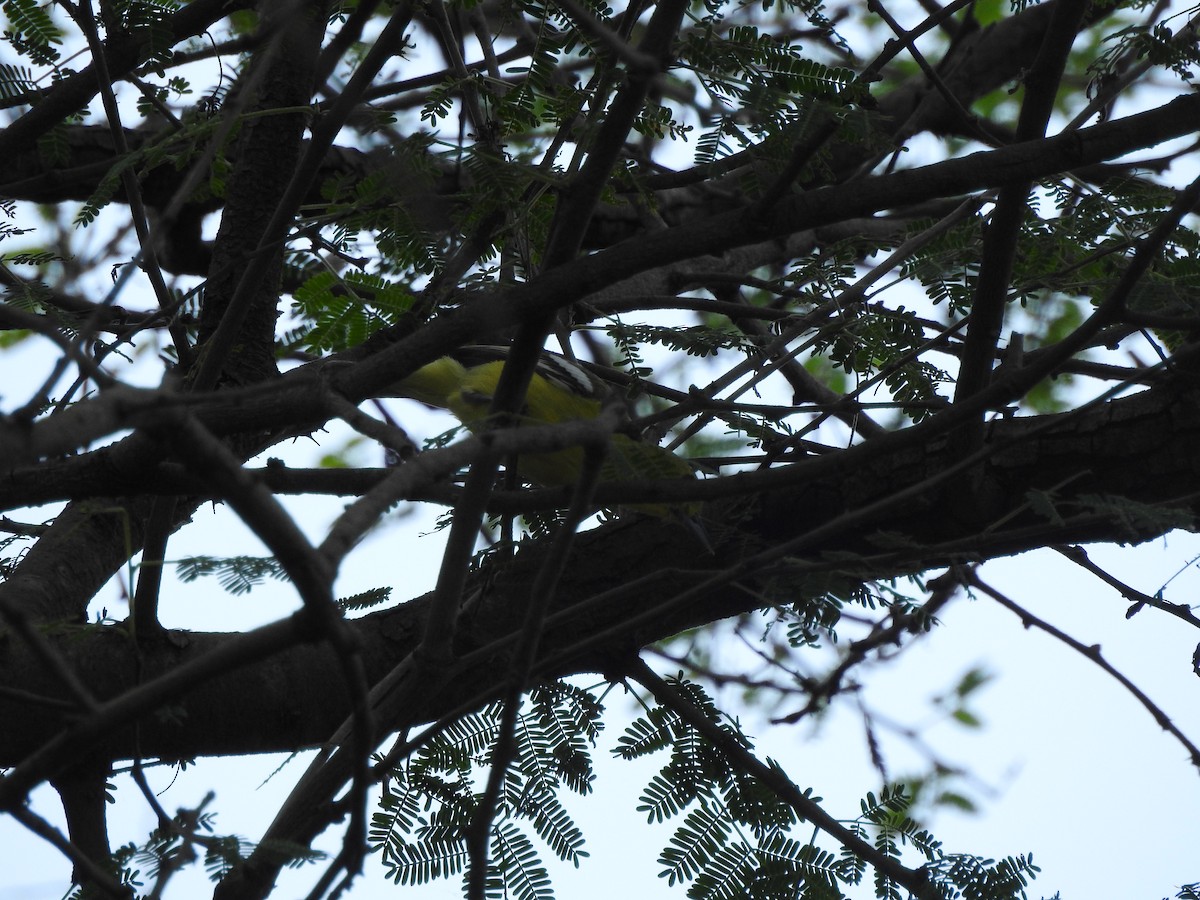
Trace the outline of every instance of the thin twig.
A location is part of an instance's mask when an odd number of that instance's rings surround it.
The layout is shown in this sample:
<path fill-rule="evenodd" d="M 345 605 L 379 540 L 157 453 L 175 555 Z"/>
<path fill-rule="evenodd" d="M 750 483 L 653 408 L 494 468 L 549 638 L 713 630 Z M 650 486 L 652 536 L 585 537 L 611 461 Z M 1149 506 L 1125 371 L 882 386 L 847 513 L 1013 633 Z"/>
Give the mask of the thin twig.
<path fill-rule="evenodd" d="M 1126 612 L 1126 618 L 1130 618 L 1144 606 L 1149 606 L 1171 614 L 1196 628 L 1200 628 L 1200 620 L 1186 604 L 1168 602 L 1160 597 L 1149 595 L 1120 580 L 1090 560 L 1084 547 L 1073 545 L 1056 545 L 1051 548 L 1091 573 L 1118 591 L 1127 600 L 1133 604 Z"/>
<path fill-rule="evenodd" d="M 192 417 L 185 416 L 170 424 L 170 436 L 177 452 L 191 467 L 209 480 L 283 565 L 323 639 L 328 641 L 336 653 L 350 695 L 353 712 L 355 763 L 352 787 L 351 820 L 339 859 L 350 873 L 360 871 L 366 834 L 367 757 L 374 745 L 373 721 L 367 700 L 369 689 L 364 665 L 356 637 L 333 599 L 332 586 L 336 569 L 311 546 L 299 528 L 270 492 L 245 471 L 236 456 Z"/>
<path fill-rule="evenodd" d="M 65 855 L 77 869 L 87 874 L 88 886 L 98 888 L 111 897 L 132 899 L 135 895 L 131 886 L 121 884 L 113 878 L 112 874 L 73 844 L 55 827 L 35 813 L 28 806 L 21 805 L 5 810 L 9 815 L 26 828 L 49 843 Z"/>
<path fill-rule="evenodd" d="M 1070 647 L 1096 665 L 1120 683 L 1150 714 L 1161 728 L 1173 736 L 1186 750 L 1194 766 L 1200 769 L 1200 749 L 1176 727 L 1166 713 L 1126 676 L 1103 658 L 1099 645 L 1086 645 L 1035 615 L 980 579 L 976 573 L 970 572 L 967 578 L 968 586 L 976 588 L 1019 617 L 1026 628 L 1035 627 Z"/>
<path fill-rule="evenodd" d="M 772 720 L 772 724 L 792 724 L 819 709 L 841 690 L 843 681 L 848 672 L 859 665 L 875 650 L 890 644 L 897 646 L 905 633 L 921 631 L 953 597 L 963 579 L 963 574 L 955 567 L 930 583 L 931 593 L 928 601 L 918 609 L 890 612 L 888 624 L 878 623 L 867 636 L 850 644 L 838 665 L 809 690 L 810 700 L 800 711 Z"/>
<path fill-rule="evenodd" d="M 522 696 L 531 678 L 545 621 L 567 563 L 580 524 L 591 512 L 593 495 L 608 447 L 608 437 L 598 437 L 584 447 L 584 462 L 569 509 L 533 582 L 522 628 L 510 661 L 503 700 L 503 711 L 491 760 L 491 767 L 485 789 L 467 831 L 467 844 L 470 861 L 467 883 L 468 900 L 484 900 L 486 893 L 489 838 L 505 775 L 516 749 L 516 726 Z"/>

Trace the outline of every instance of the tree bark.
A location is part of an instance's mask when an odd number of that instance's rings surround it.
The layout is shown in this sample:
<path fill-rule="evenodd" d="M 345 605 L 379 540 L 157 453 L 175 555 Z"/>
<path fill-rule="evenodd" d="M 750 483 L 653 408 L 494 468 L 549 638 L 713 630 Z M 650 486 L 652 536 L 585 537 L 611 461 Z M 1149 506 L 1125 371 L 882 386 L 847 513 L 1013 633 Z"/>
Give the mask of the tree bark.
<path fill-rule="evenodd" d="M 1200 507 L 1200 388 L 1182 371 L 1172 382 L 1080 412 L 995 421 L 988 430 L 984 450 L 990 454 L 969 478 L 924 488 L 948 467 L 944 435 L 926 441 L 898 432 L 837 455 L 792 465 L 785 473 L 767 472 L 721 479 L 735 488 L 738 477 L 761 487 L 754 505 L 715 502 L 704 509 L 715 553 L 706 555 L 691 532 L 650 517 L 624 519 L 580 536 L 543 644 L 541 674 L 549 677 L 604 670 L 610 661 L 680 631 L 761 607 L 766 602 L 804 602 L 805 573 L 780 581 L 771 567 L 742 569 L 765 549 L 799 541 L 790 557 L 809 563 L 814 577 L 830 569 L 850 573 L 855 580 L 905 574 L 941 565 L 1013 554 L 1051 544 L 1099 541 L 1137 543 L 1190 524 Z M 200 683 L 171 703 L 172 716 L 142 714 L 137 728 L 142 754 L 168 758 L 281 751 L 324 741 L 344 718 L 347 706 L 334 651 L 322 646 L 300 646 Z M 489 660 L 430 690 L 426 702 L 390 728 L 429 720 L 468 699 L 488 697 L 506 649 L 493 645 L 521 627 L 524 590 L 540 562 L 544 547 L 531 542 L 509 564 L 476 576 L 482 598 L 464 619 L 455 652 L 460 656 L 483 652 Z M 124 630 L 83 625 L 51 636 L 58 651 L 101 700 L 181 668 L 239 638 L 236 634 L 176 632 L 142 652 L 140 683 Z M 370 680 L 375 682 L 417 646 L 430 598 L 421 598 L 353 622 Z M 69 726 L 51 707 L 0 696 L 0 719 L 22 722 L 22 728 L 0 730 L 0 765 L 12 766 Z M 45 698 L 64 698 L 63 688 L 23 641 L 10 640 L 0 658 L 0 683 Z M 96 750 L 112 760 L 133 754 L 133 730 L 111 728 Z M 681 607 L 658 607 L 689 587 L 697 592 Z M 581 635 L 611 634 L 604 641 L 575 651 Z M 887 503 L 912 488 L 917 499 Z M 749 591 L 729 589 L 730 573 Z M 1031 492 L 1041 492 L 1045 503 L 1029 504 Z M 976 486 L 967 497 L 960 493 L 964 480 Z M 586 601 L 608 593 L 601 604 Z"/>

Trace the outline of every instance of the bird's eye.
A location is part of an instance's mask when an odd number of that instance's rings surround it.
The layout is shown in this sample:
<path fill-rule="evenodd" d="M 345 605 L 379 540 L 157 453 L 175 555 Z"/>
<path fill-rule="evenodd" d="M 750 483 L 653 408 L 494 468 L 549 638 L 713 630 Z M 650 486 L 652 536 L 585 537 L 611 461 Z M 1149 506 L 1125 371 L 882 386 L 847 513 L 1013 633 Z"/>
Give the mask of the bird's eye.
<path fill-rule="evenodd" d="M 463 390 L 460 395 L 463 401 L 472 404 L 489 405 L 493 399 L 491 395 L 486 394 L 473 390 Z"/>

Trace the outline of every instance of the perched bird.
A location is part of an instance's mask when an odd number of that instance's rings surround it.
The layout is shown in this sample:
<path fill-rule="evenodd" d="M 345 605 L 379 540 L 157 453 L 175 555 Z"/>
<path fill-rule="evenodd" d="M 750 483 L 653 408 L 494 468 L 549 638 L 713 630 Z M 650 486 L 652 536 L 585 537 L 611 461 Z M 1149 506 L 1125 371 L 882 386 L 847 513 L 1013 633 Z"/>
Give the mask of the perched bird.
<path fill-rule="evenodd" d="M 384 395 L 409 398 L 449 411 L 468 428 L 477 428 L 485 422 L 504 364 L 506 347 L 471 346 L 423 366 L 386 391 Z M 585 369 L 558 354 L 543 352 L 530 382 L 518 420 L 532 424 L 551 424 L 597 417 L 608 403 L 620 402 L 604 384 Z M 603 482 L 696 477 L 688 461 L 661 447 L 619 431 L 613 434 L 598 478 Z M 583 450 L 578 446 L 557 451 L 521 454 L 516 461 L 520 477 L 536 485 L 549 487 L 573 484 L 579 479 L 583 463 Z M 671 506 L 655 504 L 634 504 L 632 508 L 658 515 L 668 515 Z"/>

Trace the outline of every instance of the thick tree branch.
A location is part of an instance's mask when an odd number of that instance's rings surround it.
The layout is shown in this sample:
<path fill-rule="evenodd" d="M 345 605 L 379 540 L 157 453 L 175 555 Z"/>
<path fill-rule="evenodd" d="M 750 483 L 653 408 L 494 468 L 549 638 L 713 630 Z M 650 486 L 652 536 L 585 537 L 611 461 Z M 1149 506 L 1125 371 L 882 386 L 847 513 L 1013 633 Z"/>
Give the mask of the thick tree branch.
<path fill-rule="evenodd" d="M 1005 185 L 1000 191 L 985 233 L 978 284 L 965 340 L 955 395 L 956 399 L 966 399 L 979 392 L 988 382 L 1001 331 L 1021 225 L 1028 211 L 1028 198 L 1032 182 Z M 1017 141 L 1037 140 L 1044 135 L 1068 54 L 1091 0 L 1059 0 L 1036 61 L 1026 80 L 1026 93 L 1017 128 Z M 963 451 L 971 450 L 980 433 L 977 427 L 970 429 Z"/>
<path fill-rule="evenodd" d="M 99 90 L 98 68 L 93 64 L 55 84 L 32 109 L 0 131 L 0 159 L 14 158 L 37 143 L 38 138 L 79 110 L 85 108 Z M 197 0 L 183 6 L 163 23 L 171 32 L 173 42 L 177 43 L 202 33 L 214 23 L 249 4 L 243 0 Z M 119 78 L 132 71 L 141 61 L 152 36 L 146 31 L 134 32 L 118 28 L 105 43 L 105 61 L 110 77 Z"/>
<path fill-rule="evenodd" d="M 986 440 L 1002 447 L 988 461 L 968 506 L 976 510 L 972 523 L 929 513 L 941 501 L 935 496 L 805 553 L 815 566 L 823 553 L 864 555 L 864 568 L 878 575 L 916 571 L 960 559 L 1005 555 L 1055 543 L 1144 540 L 1185 523 L 1200 510 L 1200 466 L 1193 451 L 1200 439 L 1200 391 L 1184 378 L 1173 388 L 1166 385 L 1074 415 L 998 421 L 990 426 Z M 543 656 L 556 655 L 564 662 L 547 674 L 602 670 L 613 647 L 572 657 L 566 651 L 583 635 L 624 625 L 624 642 L 631 650 L 693 626 L 754 608 L 755 599 L 719 588 L 678 610 L 642 621 L 630 632 L 628 623 L 647 611 L 645 598 L 669 583 L 675 590 L 698 582 L 768 542 L 784 541 L 945 469 L 945 443 L 880 454 L 868 462 L 829 469 L 802 486 L 766 495 L 738 530 L 713 533 L 716 556 L 697 557 L 692 536 L 684 529 L 663 528 L 657 520 L 634 519 L 581 535 L 577 561 L 565 575 L 555 616 L 548 623 Z M 323 648 L 299 648 L 207 686 L 196 686 L 184 701 L 189 713 L 182 722 L 142 721 L 142 744 L 147 754 L 166 757 L 270 751 L 322 741 L 338 726 L 347 706 L 333 674 L 334 653 Z M 486 600 L 459 629 L 457 653 L 468 652 L 516 630 L 528 580 L 541 562 L 533 549 L 491 579 Z M 117 697 L 134 686 L 124 638 L 109 629 L 88 629 L 69 639 L 55 638 L 59 650 L 101 699 Z M 363 646 L 368 681 L 375 682 L 416 646 L 430 600 L 424 598 L 351 624 Z M 26 729 L 0 731 L 0 765 L 13 765 L 57 732 L 62 719 L 52 706 L 30 707 L 13 697 L 0 697 L 0 715 L 28 721 Z M 176 642 L 148 649 L 143 659 L 148 687 L 161 692 L 161 677 L 239 644 L 236 635 L 182 634 Z M 0 664 L 0 683 L 48 698 L 63 698 L 63 688 L 22 643 L 14 641 Z M 427 697 L 410 711 L 414 722 L 435 718 L 440 707 L 486 691 L 494 680 L 489 671 L 464 674 L 432 708 Z M 1146 514 L 1125 521 L 1086 498 L 1100 492 L 1141 506 Z M 1059 524 L 1042 519 L 1024 501 L 1031 491 L 1048 492 L 1063 519 Z M 131 753 L 127 735 L 111 732 L 101 746 L 112 759 Z M 872 542 L 874 533 L 906 535 L 911 545 L 881 549 Z M 184 679 L 156 698 L 160 703 L 194 683 Z M 662 584 L 622 593 L 644 575 Z M 604 603 L 570 609 L 605 591 Z M 235 711 L 227 707 L 230 688 L 242 699 Z M 1034 440 L 1024 439 L 1033 429 L 1043 429 Z"/>
<path fill-rule="evenodd" d="M 223 372 L 232 383 L 254 383 L 275 374 L 274 344 L 283 256 L 282 241 L 313 172 L 296 170 L 300 156 L 301 136 L 307 123 L 305 110 L 312 96 L 316 57 L 325 31 L 325 3 L 321 0 L 262 0 L 263 28 L 273 32 L 248 79 L 255 82 L 256 96 L 250 109 L 261 114 L 246 121 L 228 191 L 230 199 L 221 221 L 201 309 L 198 366 L 188 376 L 195 389 L 212 389 Z M 325 148 L 309 147 L 310 155 L 322 159 Z"/>
<path fill-rule="evenodd" d="M 1040 41 L 1059 0 L 1049 0 L 958 41 L 943 64 L 943 87 L 965 105 L 1020 75 L 1033 63 Z M 333 146 L 325 158 L 314 186 L 333 178 L 347 185 L 382 176 L 402 193 L 408 207 L 432 230 L 443 229 L 465 186 L 462 172 L 433 158 L 426 163 L 439 173 L 432 184 L 426 171 L 415 171 L 403 156 Z M 117 158 L 108 130 L 97 126 L 69 126 L 62 137 L 70 147 L 72 166 L 47 172 L 44 162 L 36 152 L 17 154 L 0 187 L 0 195 L 42 202 L 88 199 Z M 702 181 L 717 171 L 744 166 L 763 154 L 765 148 L 754 148 L 695 171 L 646 177 L 645 184 L 656 191 L 656 209 L 672 225 L 727 211 L 738 202 L 741 192 L 718 183 L 685 189 L 669 189 L 676 181 Z M 920 74 L 879 100 L 880 128 L 898 144 L 917 131 L 947 132 L 960 113 Z M 189 205 L 169 228 L 166 263 L 176 272 L 205 273 L 211 249 L 200 244 L 200 217 L 220 207 L 217 199 Z M 588 250 L 607 247 L 641 232 L 644 226 L 633 207 L 601 203 L 583 241 Z M 168 163 L 147 172 L 142 189 L 149 205 L 163 207 L 175 194 L 184 175 Z M 835 163 L 835 182 L 861 164 L 868 152 L 858 144 L 838 147 Z M 128 129 L 124 137 L 135 153 L 161 136 Z M 325 199 L 315 188 L 304 197 L 307 204 L 321 203 Z M 522 53 L 510 50 L 503 59 L 518 58 Z M 436 78 L 415 81 L 436 83 Z"/>

